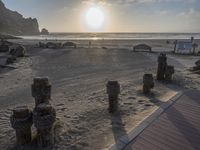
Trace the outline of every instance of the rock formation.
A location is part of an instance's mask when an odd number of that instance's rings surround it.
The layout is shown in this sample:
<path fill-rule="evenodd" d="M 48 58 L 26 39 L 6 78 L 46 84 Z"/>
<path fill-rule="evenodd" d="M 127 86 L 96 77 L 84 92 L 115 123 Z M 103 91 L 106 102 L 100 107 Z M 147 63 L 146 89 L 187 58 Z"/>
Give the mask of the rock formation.
<path fill-rule="evenodd" d="M 18 12 L 7 9 L 1 0 L 0 1 L 0 33 L 12 34 L 17 35 L 35 35 L 40 33 L 39 29 L 39 25 L 38 24 L 37 19 L 33 18 L 25 18 L 20 14 Z"/>
<path fill-rule="evenodd" d="M 43 28 L 41 31 L 41 34 L 44 35 L 49 35 L 49 31 L 47 29 Z"/>

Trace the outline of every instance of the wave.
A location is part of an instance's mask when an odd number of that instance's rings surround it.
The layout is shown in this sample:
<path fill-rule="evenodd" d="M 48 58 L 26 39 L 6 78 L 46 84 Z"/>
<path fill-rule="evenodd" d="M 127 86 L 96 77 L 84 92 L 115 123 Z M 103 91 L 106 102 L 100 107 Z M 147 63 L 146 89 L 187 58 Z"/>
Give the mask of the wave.
<path fill-rule="evenodd" d="M 52 33 L 48 35 L 29 36 L 18 36 L 21 38 L 33 40 L 124 40 L 141 39 L 189 39 L 192 37 L 194 37 L 196 39 L 200 39 L 200 33 Z"/>

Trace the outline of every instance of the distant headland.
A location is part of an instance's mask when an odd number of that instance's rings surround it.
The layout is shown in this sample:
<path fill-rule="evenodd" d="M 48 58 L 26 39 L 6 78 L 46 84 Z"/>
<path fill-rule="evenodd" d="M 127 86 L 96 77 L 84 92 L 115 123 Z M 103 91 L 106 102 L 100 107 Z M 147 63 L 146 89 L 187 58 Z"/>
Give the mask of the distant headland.
<path fill-rule="evenodd" d="M 38 21 L 37 20 L 36 18 L 25 18 L 19 13 L 15 11 L 13 11 L 5 7 L 4 3 L 0 0 L 0 33 L 6 34 L 17 35 L 36 35 L 40 34 Z"/>

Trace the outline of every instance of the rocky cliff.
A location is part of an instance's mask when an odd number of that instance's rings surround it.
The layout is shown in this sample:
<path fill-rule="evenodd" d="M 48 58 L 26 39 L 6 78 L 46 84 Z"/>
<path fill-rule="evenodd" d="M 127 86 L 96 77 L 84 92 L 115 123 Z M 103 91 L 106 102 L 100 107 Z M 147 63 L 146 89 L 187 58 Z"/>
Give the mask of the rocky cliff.
<path fill-rule="evenodd" d="M 35 35 L 40 33 L 39 30 L 39 26 L 37 20 L 38 19 L 32 18 L 24 18 L 22 15 L 15 11 L 12 11 L 6 8 L 2 1 L 0 0 L 0 33 L 12 34 L 17 35 Z"/>

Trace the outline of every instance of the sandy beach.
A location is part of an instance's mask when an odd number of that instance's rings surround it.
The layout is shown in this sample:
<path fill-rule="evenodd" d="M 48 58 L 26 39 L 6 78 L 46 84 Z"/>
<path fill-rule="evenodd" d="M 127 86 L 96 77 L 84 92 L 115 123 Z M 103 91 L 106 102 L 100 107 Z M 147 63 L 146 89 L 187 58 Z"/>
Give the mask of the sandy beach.
<path fill-rule="evenodd" d="M 11 65 L 17 69 L 5 69 L 0 68 L 0 149 L 11 149 L 15 147 L 15 131 L 11 128 L 9 119 L 12 110 L 15 106 L 24 105 L 28 105 L 32 110 L 34 107 L 34 100 L 31 94 L 31 86 L 34 77 L 39 77 L 48 76 L 52 86 L 52 97 L 51 102 L 55 108 L 57 113 L 57 125 L 55 130 L 56 138 L 56 142 L 55 149 L 86 150 L 94 150 L 108 149 L 113 144 L 118 141 L 120 137 L 124 136 L 158 108 L 159 104 L 155 100 L 167 101 L 181 91 L 185 89 L 200 89 L 200 84 L 199 75 L 190 72 L 188 69 L 194 66 L 195 61 L 199 60 L 199 56 L 179 55 L 170 53 L 174 49 L 173 38 L 168 45 L 165 40 L 93 40 L 91 48 L 88 47 L 88 41 L 76 41 L 78 48 L 48 49 L 37 48 L 36 45 L 40 41 L 32 40 L 15 39 L 10 41 L 24 45 L 27 49 L 27 57 L 18 59 L 16 63 Z M 160 52 L 167 52 L 168 64 L 175 66 L 175 73 L 172 83 L 167 83 L 155 81 L 155 87 L 150 95 L 146 96 L 142 94 L 142 80 L 144 73 L 152 73 L 155 80 L 157 65 L 157 58 Z M 117 80 L 121 86 L 121 92 L 119 96 L 119 111 L 111 116 L 108 111 L 108 97 L 106 93 L 106 83 L 110 80 Z M 132 47 L 140 43 L 144 43 L 152 46 L 153 53 L 145 52 L 133 52 Z M 200 46 L 200 40 L 194 41 Z M 35 146 L 28 145 L 29 150 Z M 196 51 L 200 51 L 199 46 Z"/>

